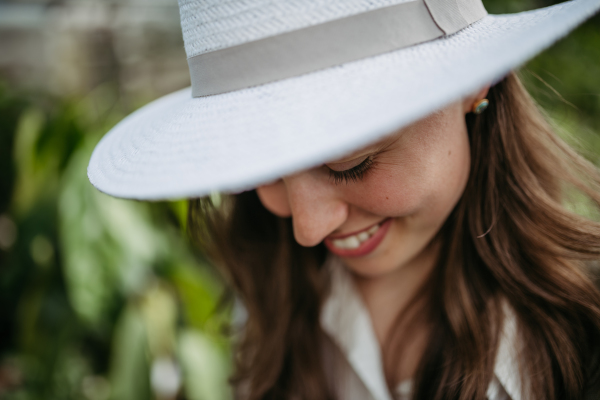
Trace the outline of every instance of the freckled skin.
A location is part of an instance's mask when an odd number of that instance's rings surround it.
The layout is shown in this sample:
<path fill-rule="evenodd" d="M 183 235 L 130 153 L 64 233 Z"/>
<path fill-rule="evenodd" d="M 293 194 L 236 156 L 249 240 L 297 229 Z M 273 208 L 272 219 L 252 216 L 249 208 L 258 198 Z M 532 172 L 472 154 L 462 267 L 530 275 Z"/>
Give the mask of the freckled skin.
<path fill-rule="evenodd" d="M 335 184 L 329 179 L 327 166 L 301 172 L 257 189 L 259 196 L 265 207 L 280 216 L 293 216 L 295 238 L 301 245 L 310 246 L 316 245 L 329 235 L 357 231 L 389 217 L 394 218 L 391 228 L 382 243 L 371 253 L 362 257 L 344 259 L 346 265 L 359 275 L 375 276 L 387 273 L 405 264 L 423 250 L 437 232 L 461 196 L 467 181 L 470 167 L 470 155 L 463 103 L 458 101 L 397 132 L 380 143 L 381 152 L 375 156 L 373 166 L 365 174 L 361 181 Z"/>
<path fill-rule="evenodd" d="M 379 343 L 383 346 L 396 316 L 402 312 L 433 269 L 440 246 L 433 239 L 462 195 L 468 179 L 470 167 L 470 149 L 464 115 L 470 111 L 474 101 L 485 97 L 490 86 L 486 86 L 479 92 L 456 102 L 406 127 L 375 145 L 358 152 L 361 157 L 365 154 L 374 154 L 372 167 L 365 173 L 362 180 L 335 185 L 329 178 L 330 168 L 337 171 L 350 168 L 356 164 L 357 152 L 343 160 L 333 161 L 321 167 L 303 171 L 257 188 L 258 195 L 265 207 L 278 216 L 292 217 L 295 240 L 303 246 L 315 246 L 330 235 L 338 235 L 359 231 L 389 218 L 393 218 L 389 230 L 379 245 L 365 256 L 341 258 L 349 270 L 369 312 L 374 331 Z M 427 344 L 428 326 L 418 325 L 411 328 L 416 335 L 403 338 L 406 351 L 398 364 L 397 381 L 412 378 Z M 345 167 L 339 169 L 333 167 L 339 164 Z"/>
<path fill-rule="evenodd" d="M 470 163 L 469 145 L 463 116 L 458 105 L 454 104 L 451 108 L 432 115 L 403 130 L 393 139 L 384 153 L 378 159 L 372 171 L 366 175 L 363 191 L 348 189 L 348 198 L 353 198 L 350 214 L 354 213 L 359 218 L 370 221 L 389 216 L 394 217 L 392 225 L 384 240 L 374 252 L 361 259 L 349 259 L 344 261 L 356 274 L 372 276 L 384 274 L 408 262 L 419 254 L 436 234 L 462 194 L 468 178 Z M 449 158 L 444 156 L 449 148 L 457 156 Z M 393 201 L 382 201 L 384 197 Z M 360 229 L 360 224 L 355 225 Z"/>

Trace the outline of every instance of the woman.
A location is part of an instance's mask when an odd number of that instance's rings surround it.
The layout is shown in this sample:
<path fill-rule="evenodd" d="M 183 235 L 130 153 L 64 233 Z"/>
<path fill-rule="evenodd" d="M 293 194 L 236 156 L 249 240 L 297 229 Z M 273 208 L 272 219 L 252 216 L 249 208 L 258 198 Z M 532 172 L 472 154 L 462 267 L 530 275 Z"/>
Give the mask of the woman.
<path fill-rule="evenodd" d="M 415 398 L 484 398 L 494 375 L 494 363 L 502 330 L 504 304 L 508 304 L 519 326 L 521 371 L 531 386 L 522 399 L 579 399 L 595 370 L 592 357 L 600 337 L 600 297 L 582 268 L 582 262 L 600 256 L 600 225 L 566 211 L 562 205 L 564 184 L 581 189 L 598 202 L 600 180 L 596 169 L 559 142 L 514 73 L 501 82 L 410 125 L 382 141 L 321 167 L 298 173 L 233 197 L 224 218 L 205 220 L 212 208 L 209 199 L 190 202 L 191 228 L 197 233 L 208 227 L 204 240 L 214 239 L 217 261 L 225 267 L 249 312 L 238 368 L 238 379 L 251 381 L 249 398 L 281 398 L 287 393 L 299 393 L 301 398 L 325 398 L 327 384 L 321 352 L 313 351 L 324 338 L 318 315 L 328 292 L 322 266 L 328 251 L 343 260 L 368 311 L 383 358 L 385 380 L 392 394 L 400 382 L 415 378 Z M 491 106 L 480 116 L 470 113 L 471 104 L 487 94 Z M 518 399 L 517 387 L 503 388 Z M 580 177 L 594 178 L 592 185 Z"/>
<path fill-rule="evenodd" d="M 255 4 L 258 14 L 245 2 L 208 6 L 192 0 L 179 2 L 192 79 L 192 96 L 186 91 L 162 99 L 131 116 L 103 139 L 92 157 L 88 173 L 93 184 L 112 195 L 148 199 L 182 196 L 200 197 L 190 201 L 190 229 L 225 274 L 247 312 L 236 354 L 235 387 L 240 398 L 257 399 L 568 399 L 599 398 L 600 298 L 585 263 L 600 257 L 600 224 L 569 212 L 562 203 L 577 189 L 599 203 L 600 173 L 558 139 L 513 72 L 507 72 L 561 36 L 599 8 L 598 2 L 582 0 L 512 16 L 488 16 L 480 2 L 451 3 L 432 0 L 374 5 L 370 2 L 312 2 Z M 237 191 L 253 188 L 215 201 L 203 196 L 212 190 Z M 346 43 L 343 39 L 357 32 L 367 32 Z"/>

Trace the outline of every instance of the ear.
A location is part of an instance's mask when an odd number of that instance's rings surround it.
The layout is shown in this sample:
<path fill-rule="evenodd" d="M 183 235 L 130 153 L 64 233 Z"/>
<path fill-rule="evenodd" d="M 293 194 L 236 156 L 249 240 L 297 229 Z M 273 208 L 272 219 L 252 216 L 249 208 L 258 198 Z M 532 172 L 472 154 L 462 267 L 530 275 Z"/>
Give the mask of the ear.
<path fill-rule="evenodd" d="M 473 104 L 477 101 L 482 99 L 486 97 L 489 91 L 490 86 L 491 85 L 487 84 L 476 93 L 475 93 L 464 98 L 463 103 L 463 110 L 465 114 L 466 114 L 472 111 Z"/>

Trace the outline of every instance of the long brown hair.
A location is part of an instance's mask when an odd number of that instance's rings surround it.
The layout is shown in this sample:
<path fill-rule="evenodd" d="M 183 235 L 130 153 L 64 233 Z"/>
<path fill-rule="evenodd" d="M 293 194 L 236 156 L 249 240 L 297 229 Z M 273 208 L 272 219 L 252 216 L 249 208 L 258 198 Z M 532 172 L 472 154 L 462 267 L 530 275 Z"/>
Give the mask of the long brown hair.
<path fill-rule="evenodd" d="M 543 400 L 580 399 L 593 391 L 599 380 L 600 314 L 600 294 L 594 285 L 587 263 L 600 258 L 600 224 L 570 211 L 565 206 L 566 196 L 576 190 L 588 196 L 596 205 L 600 204 L 600 172 L 559 139 L 543 113 L 522 85 L 516 73 L 512 72 L 488 90 L 490 105 L 482 115 L 467 114 L 466 122 L 470 139 L 472 165 L 466 191 L 439 233 L 443 244 L 438 263 L 424 291 L 427 297 L 428 345 L 415 377 L 414 399 L 483 399 L 494 372 L 494 363 L 503 323 L 503 304 L 507 303 L 515 312 L 522 348 L 519 360 L 525 398 Z M 276 217 L 262 206 L 254 190 L 233 196 L 225 196 L 217 207 L 209 198 L 189 200 L 189 228 L 198 245 L 207 251 L 245 305 L 249 315 L 236 354 L 236 373 L 232 380 L 248 399 L 333 399 L 334 395 L 325 378 L 319 347 L 324 334 L 319 324 L 319 311 L 327 292 L 327 277 L 322 268 L 326 253 L 322 244 L 311 248 L 303 248 L 294 241 L 291 220 Z M 390 389 L 396 384 L 393 378 L 400 346 L 393 327 L 384 363 Z"/>

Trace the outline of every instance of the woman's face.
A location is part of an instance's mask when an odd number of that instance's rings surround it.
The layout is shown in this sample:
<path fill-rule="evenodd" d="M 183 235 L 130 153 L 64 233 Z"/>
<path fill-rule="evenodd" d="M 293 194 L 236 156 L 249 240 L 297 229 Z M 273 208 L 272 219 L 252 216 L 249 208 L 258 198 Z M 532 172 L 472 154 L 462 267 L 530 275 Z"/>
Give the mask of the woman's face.
<path fill-rule="evenodd" d="M 258 196 L 265 207 L 280 217 L 292 217 L 295 239 L 302 246 L 314 246 L 323 241 L 329 250 L 340 257 L 353 272 L 364 277 L 375 277 L 397 270 L 419 255 L 436 234 L 462 195 L 468 178 L 470 166 L 470 152 L 465 117 L 475 100 L 486 97 L 487 87 L 477 94 L 456 102 L 373 145 L 319 167 L 297 173 L 257 188 Z"/>

